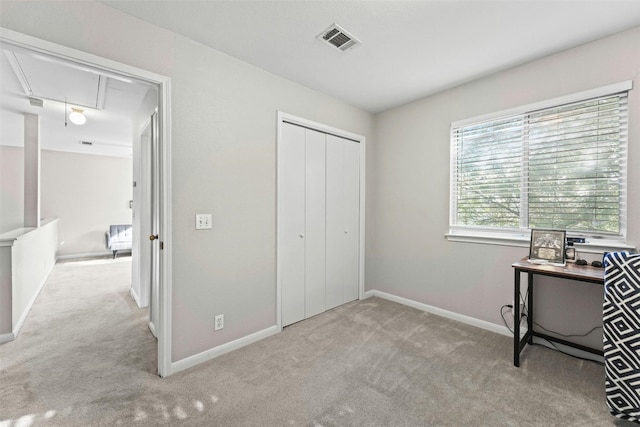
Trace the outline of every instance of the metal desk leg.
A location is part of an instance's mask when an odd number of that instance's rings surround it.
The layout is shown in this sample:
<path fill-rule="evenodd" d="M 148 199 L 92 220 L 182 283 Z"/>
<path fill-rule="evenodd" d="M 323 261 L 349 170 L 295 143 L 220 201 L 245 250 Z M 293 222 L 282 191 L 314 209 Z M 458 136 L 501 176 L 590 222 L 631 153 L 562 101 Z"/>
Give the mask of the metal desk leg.
<path fill-rule="evenodd" d="M 533 282 L 534 278 L 532 273 L 528 273 L 528 289 L 527 294 L 528 292 L 527 311 L 527 325 L 529 338 L 528 343 L 533 345 L 533 300 L 534 296 L 533 289 Z"/>
<path fill-rule="evenodd" d="M 520 306 L 519 302 L 520 288 L 520 272 L 516 267 L 515 271 L 514 282 L 514 308 L 513 306 L 514 313 L 514 366 L 519 367 L 520 345 L 520 322 L 515 320 L 520 318 Z"/>

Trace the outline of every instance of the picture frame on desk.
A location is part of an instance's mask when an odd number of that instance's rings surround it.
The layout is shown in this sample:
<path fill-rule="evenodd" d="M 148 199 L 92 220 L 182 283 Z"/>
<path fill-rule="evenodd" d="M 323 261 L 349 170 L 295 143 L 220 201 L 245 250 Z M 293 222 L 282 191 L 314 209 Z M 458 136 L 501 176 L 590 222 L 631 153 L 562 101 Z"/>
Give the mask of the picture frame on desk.
<path fill-rule="evenodd" d="M 565 249 L 565 261 L 568 262 L 575 262 L 576 258 L 576 251 L 574 246 L 567 246 Z"/>
<path fill-rule="evenodd" d="M 560 264 L 565 264 L 566 234 L 566 230 L 531 229 L 530 251 L 529 258 L 530 260 Z"/>

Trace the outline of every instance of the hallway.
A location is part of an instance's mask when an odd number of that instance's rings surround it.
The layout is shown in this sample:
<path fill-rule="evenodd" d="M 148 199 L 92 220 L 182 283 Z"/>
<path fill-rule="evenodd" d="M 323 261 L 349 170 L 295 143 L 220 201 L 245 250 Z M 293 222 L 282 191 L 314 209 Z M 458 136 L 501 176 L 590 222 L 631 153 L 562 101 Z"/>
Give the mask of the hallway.
<path fill-rule="evenodd" d="M 125 404 L 134 390 L 122 386 L 130 384 L 131 377 L 156 379 L 157 353 L 156 342 L 148 329 L 148 310 L 138 308 L 129 293 L 131 270 L 131 257 L 125 256 L 114 260 L 108 259 L 62 262 L 56 264 L 16 340 L 0 346 L 0 426 L 7 418 L 17 420 L 25 416 L 34 416 L 34 421 L 72 413 L 76 415 L 91 412 L 95 406 Z M 107 396 L 104 390 L 111 390 Z"/>

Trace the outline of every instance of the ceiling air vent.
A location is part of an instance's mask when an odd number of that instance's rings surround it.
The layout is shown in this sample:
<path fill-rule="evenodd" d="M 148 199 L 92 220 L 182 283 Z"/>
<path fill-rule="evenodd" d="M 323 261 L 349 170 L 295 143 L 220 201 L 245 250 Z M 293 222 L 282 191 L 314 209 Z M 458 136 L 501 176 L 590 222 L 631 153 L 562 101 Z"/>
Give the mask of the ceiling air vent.
<path fill-rule="evenodd" d="M 33 97 L 30 97 L 28 98 L 31 106 L 39 107 L 43 107 L 44 104 L 42 99 L 37 98 Z"/>
<path fill-rule="evenodd" d="M 338 25 L 335 23 L 321 33 L 317 38 L 344 52 L 361 44 L 361 43 L 357 38 L 350 34 Z"/>

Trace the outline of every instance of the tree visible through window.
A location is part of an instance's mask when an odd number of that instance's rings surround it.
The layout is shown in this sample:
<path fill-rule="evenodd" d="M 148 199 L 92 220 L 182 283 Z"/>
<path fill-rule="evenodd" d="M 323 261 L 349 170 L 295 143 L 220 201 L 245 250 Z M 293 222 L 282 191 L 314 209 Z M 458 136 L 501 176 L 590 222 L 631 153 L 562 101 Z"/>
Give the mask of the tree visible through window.
<path fill-rule="evenodd" d="M 626 92 L 452 128 L 452 227 L 494 229 L 502 230 L 536 228 L 562 229 L 577 232 L 620 235 L 623 231 L 626 175 L 625 171 L 627 126 Z"/>

